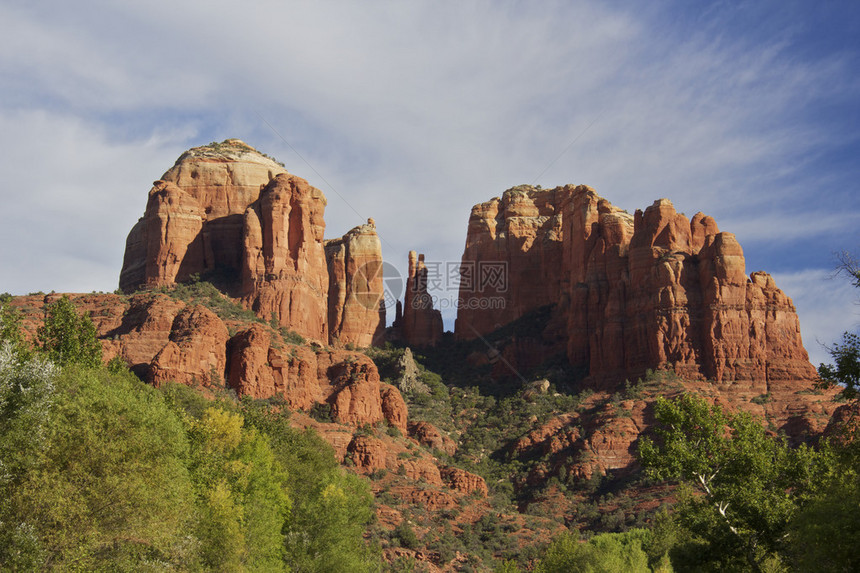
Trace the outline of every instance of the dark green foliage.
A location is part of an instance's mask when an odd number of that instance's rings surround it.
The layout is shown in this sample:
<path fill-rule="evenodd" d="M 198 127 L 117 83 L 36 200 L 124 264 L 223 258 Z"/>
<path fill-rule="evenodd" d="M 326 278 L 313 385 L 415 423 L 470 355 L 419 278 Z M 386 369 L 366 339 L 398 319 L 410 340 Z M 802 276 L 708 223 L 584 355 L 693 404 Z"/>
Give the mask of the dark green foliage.
<path fill-rule="evenodd" d="M 852 399 L 857 397 L 858 389 L 860 389 L 860 334 L 845 332 L 842 344 L 835 344 L 828 349 L 834 361 L 833 365 L 821 364 L 817 370 L 824 386 L 831 386 L 837 384 L 844 386 L 843 395 L 847 398 Z"/>
<path fill-rule="evenodd" d="M 307 343 L 306 339 L 301 335 L 291 330 L 285 328 L 281 328 L 280 331 L 284 341 L 290 344 L 303 345 Z"/>
<path fill-rule="evenodd" d="M 320 422 L 329 423 L 334 422 L 331 405 L 327 403 L 317 403 L 313 405 L 308 413 L 315 420 Z"/>
<path fill-rule="evenodd" d="M 10 345 L 14 352 L 22 358 L 26 358 L 28 351 L 22 328 L 22 319 L 20 311 L 10 305 L 11 297 L 4 294 L 0 299 L 0 344 L 6 343 Z"/>
<path fill-rule="evenodd" d="M 860 535 L 860 479 L 856 476 L 856 466 L 849 476 L 832 484 L 825 489 L 822 495 L 814 499 L 794 517 L 789 530 L 791 542 L 788 546 L 788 552 L 793 563 L 798 571 L 835 572 L 860 571 L 860 545 L 856 542 Z"/>
<path fill-rule="evenodd" d="M 96 329 L 88 315 L 78 315 L 76 308 L 66 295 L 46 307 L 44 324 L 38 330 L 38 337 L 41 350 L 52 360 L 61 365 L 76 364 L 93 367 L 101 366 L 101 346 L 97 338 Z"/>
<path fill-rule="evenodd" d="M 392 532 L 392 537 L 396 539 L 401 547 L 409 549 L 417 549 L 419 546 L 419 541 L 414 531 L 407 521 L 403 520 Z"/>
<path fill-rule="evenodd" d="M 659 398 L 656 403 L 657 441 L 642 438 L 639 449 L 640 461 L 654 479 L 679 480 L 687 489 L 682 489 L 677 510 L 678 524 L 691 534 L 691 541 L 700 546 L 696 568 L 727 567 L 733 570 L 760 570 L 768 561 L 774 561 L 782 550 L 788 524 L 798 510 L 814 493 L 816 487 L 832 468 L 834 457 L 828 448 L 818 452 L 803 446 L 793 448 L 783 440 L 768 436 L 760 423 L 744 413 L 728 414 L 718 407 L 708 405 L 700 396 L 688 394 L 674 401 Z"/>

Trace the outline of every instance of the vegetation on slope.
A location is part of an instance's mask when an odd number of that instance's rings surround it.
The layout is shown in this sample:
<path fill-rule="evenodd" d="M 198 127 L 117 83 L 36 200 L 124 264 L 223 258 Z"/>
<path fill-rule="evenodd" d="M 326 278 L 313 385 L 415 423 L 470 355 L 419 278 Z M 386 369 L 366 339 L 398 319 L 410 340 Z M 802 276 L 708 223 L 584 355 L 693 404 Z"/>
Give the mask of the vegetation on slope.
<path fill-rule="evenodd" d="M 343 470 L 335 460 L 332 449 L 314 434 L 290 428 L 288 413 L 251 401 L 236 402 L 228 398 L 213 401 L 185 386 L 169 385 L 159 390 L 144 384 L 126 370 L 91 365 L 92 339 L 81 340 L 81 332 L 91 334 L 88 318 L 68 315 L 69 302 L 62 299 L 49 308 L 42 344 L 35 351 L 22 346 L 14 314 L 3 306 L 0 347 L 0 566 L 3 570 L 224 571 L 378 571 L 379 556 L 363 537 L 374 516 L 372 499 L 366 481 Z"/>

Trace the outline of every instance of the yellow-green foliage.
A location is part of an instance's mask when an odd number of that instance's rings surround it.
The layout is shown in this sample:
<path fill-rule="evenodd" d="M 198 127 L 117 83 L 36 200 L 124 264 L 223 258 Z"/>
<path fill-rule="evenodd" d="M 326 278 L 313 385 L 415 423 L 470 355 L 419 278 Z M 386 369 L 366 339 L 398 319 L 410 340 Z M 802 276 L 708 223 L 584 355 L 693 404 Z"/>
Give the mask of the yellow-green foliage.
<path fill-rule="evenodd" d="M 621 534 L 601 534 L 586 542 L 582 542 L 572 535 L 566 534 L 556 538 L 547 550 L 545 555 L 536 568 L 536 573 L 652 573 L 643 544 L 650 539 L 650 533 L 644 530 L 632 530 Z M 667 559 L 662 559 L 654 571 L 672 571 Z"/>
<path fill-rule="evenodd" d="M 263 404 L 207 401 L 190 388 L 168 385 L 164 392 L 145 385 L 128 372 L 72 365 L 61 370 L 40 356 L 21 358 L 8 343 L 0 344 L 0 570 L 115 571 L 378 571 L 379 558 L 362 538 L 374 514 L 368 484 L 340 469 L 330 449 L 316 436 L 289 428 L 287 415 L 272 411 Z"/>

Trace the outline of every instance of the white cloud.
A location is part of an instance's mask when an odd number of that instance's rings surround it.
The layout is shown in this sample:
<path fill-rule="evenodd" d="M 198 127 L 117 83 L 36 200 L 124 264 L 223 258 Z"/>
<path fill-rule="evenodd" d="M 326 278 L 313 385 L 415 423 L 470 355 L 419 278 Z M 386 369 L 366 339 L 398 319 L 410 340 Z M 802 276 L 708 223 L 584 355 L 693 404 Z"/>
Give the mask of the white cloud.
<path fill-rule="evenodd" d="M 783 241 L 857 229 L 857 169 L 822 172 L 821 156 L 856 143 L 851 124 L 823 123 L 815 118 L 823 107 L 857 100 L 856 53 L 846 49 L 812 60 L 796 50 L 797 30 L 805 24 L 776 2 L 786 26 L 739 33 L 729 4 L 701 13 L 692 25 L 675 22 L 676 5 L 607 4 L 594 1 L 537 3 L 339 2 L 143 2 L 32 3 L 7 1 L 0 9 L 0 127 L 7 136 L 2 144 L 5 211 L 2 228 L 27 239 L 0 251 L 4 273 L 0 290 L 64 289 L 93 279 L 80 290 L 109 289 L 118 275 L 125 234 L 144 208 L 146 189 L 186 147 L 237 136 L 285 162 L 288 168 L 324 190 L 328 197 L 327 234 L 334 237 L 372 215 L 383 237 L 385 258 L 403 268 L 409 248 L 440 261 L 460 259 L 470 207 L 519 183 L 588 183 L 617 205 L 632 211 L 667 196 L 688 216 L 702 209 L 743 240 Z M 267 120 L 323 177 L 316 175 L 255 114 Z M 94 263 L 85 273 L 76 272 L 75 256 Z M 46 252 L 59 259 L 47 264 Z"/>
<path fill-rule="evenodd" d="M 98 127 L 72 117 L 40 111 L 0 114 L 0 154 L 9 168 L 3 170 L 3 208 L 0 212 L 0 226 L 6 239 L 0 252 L 0 268 L 4 269 L 1 290 L 18 294 L 41 290 L 67 292 L 99 290 L 112 291 L 117 287 L 126 235 L 143 211 L 149 187 L 172 163 L 187 143 L 191 133 L 179 130 L 130 141 L 113 141 Z"/>
<path fill-rule="evenodd" d="M 784 273 L 774 273 L 773 277 L 780 289 L 792 298 L 799 316 L 804 344 L 814 365 L 832 362 L 825 347 L 840 341 L 843 332 L 856 330 L 860 325 L 860 291 L 852 286 L 844 277 L 835 277 L 833 271 L 818 269 L 804 269 L 799 271 Z"/>

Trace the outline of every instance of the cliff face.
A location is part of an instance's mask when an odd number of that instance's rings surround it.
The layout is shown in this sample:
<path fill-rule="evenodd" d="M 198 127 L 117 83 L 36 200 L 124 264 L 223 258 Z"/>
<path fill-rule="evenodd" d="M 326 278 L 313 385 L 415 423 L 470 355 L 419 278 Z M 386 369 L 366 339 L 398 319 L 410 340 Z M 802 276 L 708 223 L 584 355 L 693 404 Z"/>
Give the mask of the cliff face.
<path fill-rule="evenodd" d="M 461 270 L 460 303 L 455 331 L 458 338 L 467 339 L 486 334 L 537 308 L 557 301 L 561 290 L 562 272 L 560 264 L 563 250 L 560 201 L 566 196 L 563 190 L 539 191 L 527 186 L 519 186 L 505 192 L 502 197 L 474 206 L 471 212 Z"/>
<path fill-rule="evenodd" d="M 406 343 L 413 346 L 435 346 L 439 341 L 443 333 L 443 323 L 441 312 L 433 308 L 433 301 L 427 290 L 428 286 L 428 270 L 424 262 L 424 255 L 419 255 L 414 251 L 409 251 L 408 274 L 406 284 L 402 321 L 402 334 Z"/>
<path fill-rule="evenodd" d="M 384 336 L 386 315 L 383 297 L 384 293 L 381 246 L 374 223 L 371 218 L 367 224 L 356 227 L 338 239 L 333 239 L 325 242 L 325 251 L 328 267 L 329 284 L 328 317 L 330 339 L 335 342 L 363 347 L 380 344 Z"/>
<path fill-rule="evenodd" d="M 263 188 L 276 174 L 287 173 L 283 167 L 239 140 L 228 140 L 223 143 L 194 148 L 184 153 L 152 188 L 144 216 L 129 233 L 119 287 L 128 293 L 142 286 L 168 285 L 188 279 L 191 274 L 217 270 L 225 274 L 236 274 L 242 262 L 243 215 L 248 206 L 257 201 Z"/>
<path fill-rule="evenodd" d="M 142 287 L 170 286 L 199 273 L 267 321 L 274 319 L 278 324 L 315 341 L 367 346 L 378 340 L 384 325 L 384 315 L 369 299 L 382 293 L 382 273 L 372 274 L 382 265 L 381 248 L 373 226 L 363 226 L 332 242 L 331 255 L 327 259 L 324 241 L 326 199 L 322 192 L 239 140 L 231 140 L 193 149 L 183 154 L 151 189 L 145 213 L 129 234 L 120 281 L 121 290 L 130 293 Z"/>
<path fill-rule="evenodd" d="M 499 261 L 507 266 L 508 279 L 505 291 L 461 288 L 461 304 L 467 307 L 458 312 L 456 336 L 470 339 L 546 304 L 553 304 L 566 322 L 567 355 L 571 365 L 587 367 L 592 385 L 607 386 L 642 375 L 646 369 L 669 368 L 684 376 L 727 382 L 758 382 L 766 392 L 771 382 L 814 379 L 815 373 L 801 342 L 798 318 L 790 299 L 777 288 L 769 274 L 758 272 L 746 277 L 743 253 L 733 234 L 720 232 L 714 220 L 700 213 L 689 220 L 664 198 L 632 216 L 614 206 L 586 186 L 567 186 L 549 190 L 518 187 L 472 210 L 463 261 L 463 268 L 486 266 Z M 501 312 L 486 310 L 490 305 L 479 300 L 488 297 L 502 297 L 505 307 Z"/>
<path fill-rule="evenodd" d="M 245 211 L 243 230 L 244 247 L 241 274 L 241 295 L 243 302 L 259 316 L 266 318 L 274 317 L 280 325 L 316 340 L 327 340 L 328 275 L 323 240 L 325 226 L 323 218 L 326 201 L 321 191 L 309 185 L 304 179 L 288 174 L 279 174 L 272 179 L 261 192 L 259 200 Z"/>

